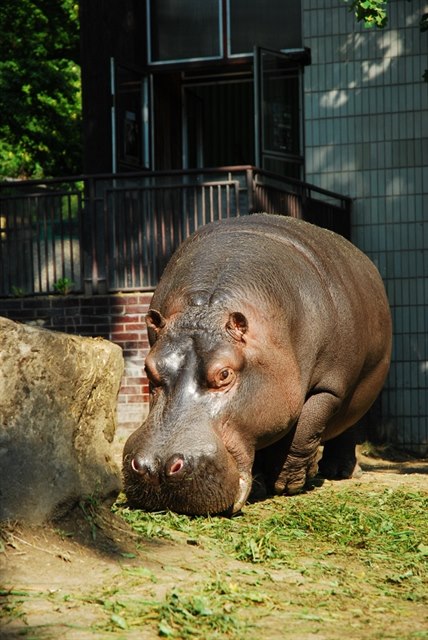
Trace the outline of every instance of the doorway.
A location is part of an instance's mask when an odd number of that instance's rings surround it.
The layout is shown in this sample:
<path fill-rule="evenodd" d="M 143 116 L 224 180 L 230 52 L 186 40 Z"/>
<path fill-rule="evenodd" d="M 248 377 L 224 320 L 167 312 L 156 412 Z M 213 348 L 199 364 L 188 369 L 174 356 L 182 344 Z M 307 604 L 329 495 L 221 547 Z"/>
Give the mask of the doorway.
<path fill-rule="evenodd" d="M 253 165 L 278 174 L 304 180 L 302 92 L 302 67 L 295 64 L 288 54 L 255 47 L 253 66 L 250 71 L 214 77 L 185 78 L 182 87 L 182 139 L 183 143 L 182 166 L 186 169 L 231 166 Z"/>
<path fill-rule="evenodd" d="M 183 85 L 183 168 L 203 168 L 255 164 L 254 133 L 254 105 L 252 77 L 238 79 L 219 79 L 215 81 L 201 81 Z"/>

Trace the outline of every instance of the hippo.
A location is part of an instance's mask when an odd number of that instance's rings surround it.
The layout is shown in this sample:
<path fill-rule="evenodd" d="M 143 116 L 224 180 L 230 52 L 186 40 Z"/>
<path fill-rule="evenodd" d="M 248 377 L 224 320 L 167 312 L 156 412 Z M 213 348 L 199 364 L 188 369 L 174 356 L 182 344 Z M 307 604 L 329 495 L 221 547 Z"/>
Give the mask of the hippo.
<path fill-rule="evenodd" d="M 127 439 L 123 454 L 124 489 L 130 506 L 150 511 L 166 510 L 195 515 L 238 513 L 249 498 L 252 485 L 263 486 L 265 494 L 298 494 L 317 473 L 319 453 L 323 449 L 318 471 L 326 478 L 351 478 L 357 465 L 355 450 L 355 425 L 370 408 L 382 388 L 390 364 L 391 342 L 391 315 L 382 279 L 370 259 L 341 235 L 291 217 L 269 214 L 256 214 L 210 223 L 198 230 L 179 247 L 170 260 L 155 291 L 146 319 L 150 346 L 144 367 L 152 390 L 147 420 Z"/>

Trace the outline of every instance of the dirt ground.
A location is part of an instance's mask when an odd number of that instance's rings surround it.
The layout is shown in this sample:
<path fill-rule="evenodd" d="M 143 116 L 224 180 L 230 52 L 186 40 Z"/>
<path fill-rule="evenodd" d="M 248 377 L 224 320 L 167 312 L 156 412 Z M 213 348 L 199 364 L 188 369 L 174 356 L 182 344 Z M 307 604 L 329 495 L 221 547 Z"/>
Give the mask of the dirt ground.
<path fill-rule="evenodd" d="M 197 585 L 198 575 L 218 566 L 219 559 L 212 551 L 188 544 L 159 540 L 145 542 L 143 546 L 137 544 L 137 535 L 106 506 L 93 517 L 77 509 L 60 522 L 50 526 L 28 527 L 14 523 L 4 530 L 0 558 L 0 589 L 3 597 L 7 591 L 16 595 L 15 602 L 19 600 L 19 594 L 33 594 L 30 598 L 23 597 L 20 606 L 7 612 L 7 616 L 0 619 L 0 638 L 63 638 L 67 640 L 101 639 L 110 637 L 131 638 L 150 638 L 159 637 L 153 631 L 125 632 L 118 635 L 96 630 L 100 618 L 99 607 L 100 590 L 107 594 L 109 588 L 122 584 L 125 570 L 131 575 L 133 570 L 144 568 L 143 578 L 135 578 L 135 590 L 143 582 L 151 594 L 160 598 L 175 585 L 194 581 Z M 408 459 L 394 460 L 369 457 L 360 452 L 360 461 L 364 472 L 358 483 L 397 488 L 402 486 L 428 492 L 428 462 Z M 303 629 L 293 634 L 294 640 L 331 640 L 335 635 L 313 634 Z M 323 491 L 326 486 L 349 487 L 356 480 L 348 480 L 337 483 L 327 483 L 318 490 Z M 233 573 L 236 561 L 223 559 L 224 567 Z M 290 637 L 271 631 L 265 638 Z"/>

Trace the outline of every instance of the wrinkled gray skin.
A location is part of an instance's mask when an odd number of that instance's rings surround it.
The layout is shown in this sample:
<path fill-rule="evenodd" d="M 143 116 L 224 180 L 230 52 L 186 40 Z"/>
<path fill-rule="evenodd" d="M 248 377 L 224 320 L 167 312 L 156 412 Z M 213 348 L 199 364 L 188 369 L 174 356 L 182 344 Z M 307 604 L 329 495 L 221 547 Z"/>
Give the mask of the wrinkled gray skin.
<path fill-rule="evenodd" d="M 146 422 L 130 436 L 125 446 L 123 468 L 126 494 L 131 505 L 148 510 L 168 509 L 191 515 L 239 511 L 249 496 L 254 472 L 263 476 L 268 490 L 289 494 L 297 493 L 317 471 L 316 457 L 319 445 L 325 443 L 321 471 L 327 477 L 351 477 L 356 463 L 354 429 L 350 429 L 369 409 L 381 389 L 389 367 L 391 344 L 391 319 L 383 284 L 375 267 L 365 255 L 339 235 L 288 217 L 258 214 L 204 226 L 180 247 L 169 263 L 156 290 L 147 319 L 151 348 L 145 364 L 152 390 L 151 408 Z"/>

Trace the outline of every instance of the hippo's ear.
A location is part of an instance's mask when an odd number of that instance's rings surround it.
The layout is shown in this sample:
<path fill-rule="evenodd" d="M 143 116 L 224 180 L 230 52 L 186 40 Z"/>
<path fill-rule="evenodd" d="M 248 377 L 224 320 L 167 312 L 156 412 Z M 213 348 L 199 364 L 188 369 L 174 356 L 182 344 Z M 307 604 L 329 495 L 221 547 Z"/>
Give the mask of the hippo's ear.
<path fill-rule="evenodd" d="M 243 341 L 243 337 L 248 329 L 248 323 L 246 317 L 242 313 L 238 312 L 234 312 L 230 314 L 226 327 L 227 332 L 235 339 L 238 340 Z"/>
<path fill-rule="evenodd" d="M 146 318 L 146 323 L 149 330 L 152 329 L 156 333 L 165 326 L 166 322 L 164 318 L 160 312 L 156 310 L 151 309 L 147 314 L 145 320 Z"/>

